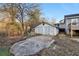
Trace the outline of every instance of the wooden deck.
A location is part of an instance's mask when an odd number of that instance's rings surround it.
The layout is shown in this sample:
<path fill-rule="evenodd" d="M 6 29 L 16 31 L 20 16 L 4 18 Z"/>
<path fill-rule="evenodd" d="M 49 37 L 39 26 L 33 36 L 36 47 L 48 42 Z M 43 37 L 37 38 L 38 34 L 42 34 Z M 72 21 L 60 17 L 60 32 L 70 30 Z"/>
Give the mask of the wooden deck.
<path fill-rule="evenodd" d="M 79 30 L 79 23 L 74 23 L 76 24 L 70 24 L 69 27 L 71 37 L 73 37 L 74 31 Z"/>
<path fill-rule="evenodd" d="M 79 23 L 78 25 L 74 24 L 76 25 L 71 24 L 73 25 L 69 25 L 69 29 L 75 30 L 79 30 Z"/>

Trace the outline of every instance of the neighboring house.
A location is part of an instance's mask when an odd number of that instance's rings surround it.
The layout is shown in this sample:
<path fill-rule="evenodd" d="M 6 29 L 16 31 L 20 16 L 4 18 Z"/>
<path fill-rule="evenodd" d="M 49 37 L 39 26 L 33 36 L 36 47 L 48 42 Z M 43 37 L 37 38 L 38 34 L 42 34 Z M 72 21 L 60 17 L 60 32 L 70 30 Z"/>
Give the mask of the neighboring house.
<path fill-rule="evenodd" d="M 54 26 L 48 23 L 44 22 L 41 23 L 34 28 L 35 29 L 35 33 L 40 34 L 46 35 L 50 35 L 54 36 L 58 34 L 59 30 Z"/>
<path fill-rule="evenodd" d="M 65 33 L 65 25 L 64 20 L 60 20 L 59 23 L 59 32 L 62 33 L 62 32 Z"/>
<path fill-rule="evenodd" d="M 68 15 L 65 15 L 64 18 L 65 26 L 65 30 L 67 34 L 74 34 L 73 31 L 79 31 L 79 14 L 72 14 Z M 71 30 L 72 30 L 72 31 L 71 32 Z"/>
<path fill-rule="evenodd" d="M 65 24 L 63 23 L 59 23 L 59 32 L 61 33 L 65 33 Z"/>
<path fill-rule="evenodd" d="M 59 33 L 65 33 L 65 25 L 64 20 L 62 20 L 58 23 L 54 24 L 59 30 Z"/>

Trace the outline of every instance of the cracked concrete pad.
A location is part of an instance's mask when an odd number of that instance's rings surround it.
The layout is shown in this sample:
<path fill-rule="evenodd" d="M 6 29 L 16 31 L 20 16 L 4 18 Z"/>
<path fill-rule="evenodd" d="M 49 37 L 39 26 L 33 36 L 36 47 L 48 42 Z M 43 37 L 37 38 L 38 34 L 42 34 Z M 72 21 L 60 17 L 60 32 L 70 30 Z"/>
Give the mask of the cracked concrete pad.
<path fill-rule="evenodd" d="M 11 47 L 10 52 L 15 55 L 18 56 L 24 56 L 36 54 L 36 53 L 45 48 L 47 48 L 56 40 L 51 39 L 53 38 L 49 36 L 34 36 L 36 37 L 32 37 L 22 41 L 16 43 Z"/>

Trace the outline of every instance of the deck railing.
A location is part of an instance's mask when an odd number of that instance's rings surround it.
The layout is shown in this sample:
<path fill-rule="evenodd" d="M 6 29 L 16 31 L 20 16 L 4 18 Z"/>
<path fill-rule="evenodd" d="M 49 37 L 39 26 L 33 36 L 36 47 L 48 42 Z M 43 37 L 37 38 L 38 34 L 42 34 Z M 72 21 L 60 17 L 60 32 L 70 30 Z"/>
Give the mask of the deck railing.
<path fill-rule="evenodd" d="M 79 30 L 79 22 L 75 23 L 69 24 L 69 29 L 75 30 Z"/>

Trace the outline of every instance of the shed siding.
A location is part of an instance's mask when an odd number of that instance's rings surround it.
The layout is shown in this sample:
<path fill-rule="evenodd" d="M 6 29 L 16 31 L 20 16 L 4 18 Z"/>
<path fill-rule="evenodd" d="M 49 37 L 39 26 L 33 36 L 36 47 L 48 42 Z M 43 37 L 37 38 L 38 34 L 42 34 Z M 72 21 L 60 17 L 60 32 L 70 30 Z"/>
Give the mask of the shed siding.
<path fill-rule="evenodd" d="M 41 24 L 35 28 L 35 33 L 43 34 L 48 35 L 53 35 L 53 36 L 58 34 L 58 29 L 55 27 L 51 26 L 47 24 L 43 25 L 44 24 Z"/>

